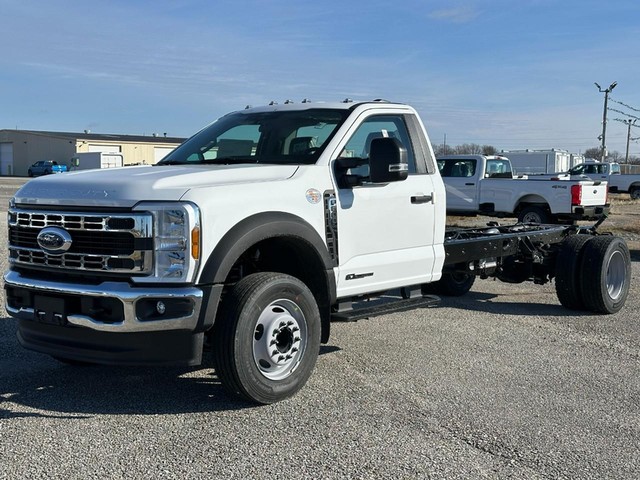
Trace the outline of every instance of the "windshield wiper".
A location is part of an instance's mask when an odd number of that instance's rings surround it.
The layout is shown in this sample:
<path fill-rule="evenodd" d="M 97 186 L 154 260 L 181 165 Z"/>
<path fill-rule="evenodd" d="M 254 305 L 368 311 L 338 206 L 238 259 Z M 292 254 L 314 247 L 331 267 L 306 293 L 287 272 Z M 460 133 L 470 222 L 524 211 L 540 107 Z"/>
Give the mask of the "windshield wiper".
<path fill-rule="evenodd" d="M 183 165 L 187 163 L 183 161 L 173 160 L 169 160 L 171 161 L 164 161 L 158 162 L 155 166 L 176 165 Z"/>
<path fill-rule="evenodd" d="M 258 163 L 258 157 L 254 156 L 226 156 L 213 159 L 205 159 L 195 163 L 200 164 L 229 164 L 254 163 Z"/>

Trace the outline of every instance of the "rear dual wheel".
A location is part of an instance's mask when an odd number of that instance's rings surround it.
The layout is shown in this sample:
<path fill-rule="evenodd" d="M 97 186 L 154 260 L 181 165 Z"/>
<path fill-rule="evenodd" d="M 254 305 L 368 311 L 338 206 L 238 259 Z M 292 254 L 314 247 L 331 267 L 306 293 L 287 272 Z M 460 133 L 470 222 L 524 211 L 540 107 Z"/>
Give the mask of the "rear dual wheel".
<path fill-rule="evenodd" d="M 597 313 L 610 314 L 619 311 L 625 303 L 629 292 L 631 273 L 629 249 L 622 238 L 610 236 L 603 236 L 573 235 L 564 240 L 557 257 L 555 282 L 557 296 L 562 305 L 569 309 L 580 310 L 589 310 Z"/>
<path fill-rule="evenodd" d="M 422 289 L 424 294 L 430 294 L 430 293 L 447 296 L 463 296 L 471 289 L 475 281 L 475 276 L 470 274 L 455 272 L 453 273 L 443 272 L 441 279 L 433 283 L 425 284 Z"/>

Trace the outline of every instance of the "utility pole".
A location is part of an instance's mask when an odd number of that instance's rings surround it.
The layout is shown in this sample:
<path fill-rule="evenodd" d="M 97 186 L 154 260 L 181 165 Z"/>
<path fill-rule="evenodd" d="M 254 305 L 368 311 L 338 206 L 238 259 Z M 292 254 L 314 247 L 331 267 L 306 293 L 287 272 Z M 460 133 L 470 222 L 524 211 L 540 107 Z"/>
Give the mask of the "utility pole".
<path fill-rule="evenodd" d="M 614 89 L 617 84 L 618 83 L 614 81 L 607 89 L 602 89 L 600 85 L 594 82 L 600 93 L 605 93 L 604 105 L 602 126 L 601 143 L 601 161 L 604 162 L 606 158 L 606 134 L 607 114 L 608 96 L 610 92 Z"/>
<path fill-rule="evenodd" d="M 627 124 L 628 128 L 627 140 L 626 144 L 626 148 L 625 163 L 628 164 L 629 162 L 629 147 L 631 136 L 631 125 L 635 126 L 636 119 L 633 120 L 629 119 L 628 120 L 624 120 L 623 123 Z"/>

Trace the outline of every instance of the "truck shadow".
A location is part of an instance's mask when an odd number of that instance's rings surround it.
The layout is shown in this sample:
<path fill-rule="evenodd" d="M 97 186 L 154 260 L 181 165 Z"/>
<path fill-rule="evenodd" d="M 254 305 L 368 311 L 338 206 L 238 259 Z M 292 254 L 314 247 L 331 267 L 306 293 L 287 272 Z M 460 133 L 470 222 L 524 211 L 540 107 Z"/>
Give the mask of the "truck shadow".
<path fill-rule="evenodd" d="M 505 315 L 526 316 L 575 317 L 593 315 L 593 312 L 571 310 L 567 309 L 560 304 L 554 304 L 524 301 L 525 297 L 531 297 L 531 294 L 527 293 L 519 295 L 511 293 L 506 295 L 471 291 L 462 297 L 441 297 L 441 306 L 465 310 Z"/>
<path fill-rule="evenodd" d="M 101 414 L 169 414 L 242 409 L 254 406 L 230 396 L 223 389 L 211 368 L 196 370 L 165 368 L 148 368 L 93 366 L 70 366 L 62 364 L 44 355 L 28 353 L 37 358 L 25 372 L 24 368 L 18 375 L 12 375 L 10 368 L 4 370 L 0 392 L 0 399 L 26 407 L 27 413 L 21 408 L 14 411 L 0 405 L 0 419 L 30 416 L 46 417 L 79 418 Z M 1 363 L 11 363 L 18 359 L 10 358 Z"/>
<path fill-rule="evenodd" d="M 252 403 L 240 400 L 225 391 L 216 375 L 212 364 L 210 352 L 205 352 L 206 361 L 201 366 L 189 368 L 151 367 L 74 366 L 61 363 L 48 356 L 25 350 L 19 345 L 15 335 L 15 323 L 12 319 L 0 318 L 4 326 L 0 327 L 0 351 L 4 352 L 0 359 L 0 421 L 13 418 L 40 417 L 79 419 L 101 414 L 174 414 L 239 410 L 257 407 Z M 321 354 L 332 353 L 340 348 L 323 345 Z"/>

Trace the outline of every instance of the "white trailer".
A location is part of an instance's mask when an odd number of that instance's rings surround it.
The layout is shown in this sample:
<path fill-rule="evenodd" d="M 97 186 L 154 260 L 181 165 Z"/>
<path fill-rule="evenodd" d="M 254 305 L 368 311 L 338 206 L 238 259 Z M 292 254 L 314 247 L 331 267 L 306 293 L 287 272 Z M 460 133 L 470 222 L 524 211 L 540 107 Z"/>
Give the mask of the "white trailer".
<path fill-rule="evenodd" d="M 572 161 L 572 154 L 565 150 L 555 148 L 547 150 L 524 150 L 502 151 L 502 155 L 508 157 L 516 174 L 521 175 L 526 175 L 545 174 L 559 172 L 566 172 L 573 166 Z"/>
<path fill-rule="evenodd" d="M 71 170 L 78 170 L 99 169 L 120 167 L 124 166 L 123 155 L 120 153 L 104 152 L 84 152 L 80 153 L 76 153 L 71 162 L 72 167 Z"/>

